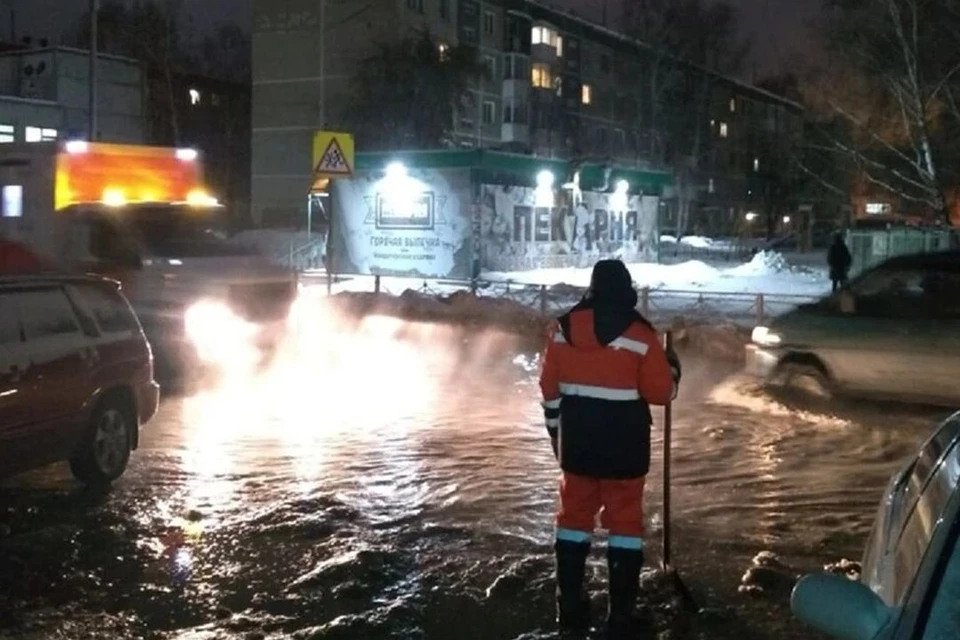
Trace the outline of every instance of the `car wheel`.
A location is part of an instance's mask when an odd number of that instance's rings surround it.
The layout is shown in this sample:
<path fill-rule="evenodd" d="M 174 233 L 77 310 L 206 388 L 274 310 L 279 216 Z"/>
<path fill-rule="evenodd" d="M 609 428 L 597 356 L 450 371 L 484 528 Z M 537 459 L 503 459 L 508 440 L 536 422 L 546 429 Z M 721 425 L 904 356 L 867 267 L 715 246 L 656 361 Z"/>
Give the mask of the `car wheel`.
<path fill-rule="evenodd" d="M 97 406 L 92 416 L 79 450 L 70 460 L 70 468 L 76 478 L 87 484 L 100 484 L 109 483 L 120 477 L 127 467 L 130 457 L 133 438 L 133 430 L 136 426 L 128 405 L 120 396 L 106 396 Z"/>
<path fill-rule="evenodd" d="M 778 380 L 785 387 L 823 399 L 831 399 L 835 393 L 834 386 L 828 374 L 820 367 L 813 364 L 788 362 L 781 365 L 779 371 Z"/>

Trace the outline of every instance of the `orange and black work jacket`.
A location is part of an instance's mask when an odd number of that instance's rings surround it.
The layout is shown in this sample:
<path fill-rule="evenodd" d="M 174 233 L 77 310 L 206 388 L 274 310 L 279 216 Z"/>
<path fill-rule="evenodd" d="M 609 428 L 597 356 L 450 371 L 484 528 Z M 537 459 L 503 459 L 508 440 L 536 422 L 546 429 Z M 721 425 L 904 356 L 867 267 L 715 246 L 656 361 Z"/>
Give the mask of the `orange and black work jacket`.
<path fill-rule="evenodd" d="M 608 309 L 597 306 L 587 298 L 560 319 L 550 330 L 540 380 L 545 418 L 552 437 L 559 435 L 559 462 L 564 472 L 602 479 L 624 479 L 646 476 L 650 463 L 650 431 L 652 420 L 650 405 L 664 405 L 671 401 L 675 391 L 677 373 L 672 369 L 654 328 L 634 309 Z"/>

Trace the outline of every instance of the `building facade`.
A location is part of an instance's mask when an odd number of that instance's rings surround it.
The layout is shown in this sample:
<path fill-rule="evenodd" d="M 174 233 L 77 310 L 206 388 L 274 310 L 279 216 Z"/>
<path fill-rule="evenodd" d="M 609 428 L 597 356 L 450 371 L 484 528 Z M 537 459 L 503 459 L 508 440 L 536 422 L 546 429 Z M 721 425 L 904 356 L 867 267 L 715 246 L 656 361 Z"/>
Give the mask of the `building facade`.
<path fill-rule="evenodd" d="M 89 56 L 87 52 L 63 47 L 32 50 L 17 50 L 0 53 L 0 142 L 36 142 L 67 138 L 89 138 Z M 145 139 L 144 122 L 143 81 L 140 65 L 136 60 L 101 54 L 98 58 L 98 138 L 109 142 L 143 143 Z"/>
<path fill-rule="evenodd" d="M 663 198 L 664 226 L 716 226 L 731 227 L 763 203 L 761 196 L 770 191 L 764 181 L 787 140 L 799 130 L 800 106 L 765 91 L 671 60 L 685 87 L 706 78 L 704 103 L 690 106 L 683 135 L 653 123 L 651 103 L 659 98 L 650 81 L 653 65 L 665 58 L 646 45 L 580 18 L 528 0 L 372 0 L 361 5 L 343 0 L 256 0 L 253 46 L 253 106 L 252 215 L 262 225 L 295 225 L 304 220 L 311 177 L 311 139 L 317 129 L 342 129 L 355 69 L 382 44 L 416 32 L 428 31 L 441 47 L 460 44 L 474 46 L 491 73 L 470 90 L 452 129 L 456 148 L 485 148 L 567 160 L 627 164 L 647 169 L 675 169 L 690 174 Z"/>
<path fill-rule="evenodd" d="M 203 152 L 205 179 L 213 193 L 228 206 L 231 222 L 241 226 L 246 225 L 249 219 L 250 175 L 250 86 L 197 74 L 172 74 L 169 79 L 159 72 L 147 73 L 146 110 L 147 138 L 150 144 L 195 148 Z"/>

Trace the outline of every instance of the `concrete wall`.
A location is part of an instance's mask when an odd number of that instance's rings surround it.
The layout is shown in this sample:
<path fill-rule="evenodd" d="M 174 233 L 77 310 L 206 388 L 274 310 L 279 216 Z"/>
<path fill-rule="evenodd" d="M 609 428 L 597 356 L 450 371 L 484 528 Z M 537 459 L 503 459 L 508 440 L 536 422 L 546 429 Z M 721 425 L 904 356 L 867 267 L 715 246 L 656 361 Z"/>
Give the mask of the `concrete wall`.
<path fill-rule="evenodd" d="M 103 58 L 99 61 L 98 74 L 98 139 L 114 142 L 145 143 L 143 99 L 143 84 L 140 66 L 136 63 L 110 58 Z M 65 112 L 64 125 L 68 136 L 75 137 L 87 137 L 89 126 L 89 58 L 86 53 L 66 50 L 57 50 L 57 98 Z"/>
<path fill-rule="evenodd" d="M 307 194 L 311 183 L 312 163 L 312 140 L 315 131 L 326 128 L 343 130 L 344 104 L 349 104 L 350 83 L 359 62 L 373 54 L 377 43 L 388 41 L 406 28 L 397 9 L 402 0 L 379 0 L 365 3 L 327 2 L 326 19 L 332 27 L 324 34 L 320 28 L 319 3 L 312 0 L 256 0 L 254 8 L 252 128 L 252 216 L 255 222 L 267 225 L 293 225 L 305 223 Z M 321 119 L 321 99 L 325 82 L 327 110 Z M 326 74 L 321 65 L 321 51 L 326 50 Z"/>

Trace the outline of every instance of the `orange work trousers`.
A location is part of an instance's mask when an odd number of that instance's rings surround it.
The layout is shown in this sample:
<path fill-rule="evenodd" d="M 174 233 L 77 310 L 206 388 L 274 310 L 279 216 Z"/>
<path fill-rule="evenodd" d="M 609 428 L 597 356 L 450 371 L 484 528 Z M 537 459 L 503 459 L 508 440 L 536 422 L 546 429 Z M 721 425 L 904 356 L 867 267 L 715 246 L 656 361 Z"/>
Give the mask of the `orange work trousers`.
<path fill-rule="evenodd" d="M 558 539 L 574 542 L 588 542 L 595 527 L 597 513 L 601 511 L 601 526 L 609 532 L 609 546 L 636 549 L 643 547 L 643 536 L 645 532 L 643 506 L 643 498 L 645 483 L 645 477 L 622 480 L 597 479 L 564 472 L 560 481 L 560 506 L 556 520 Z"/>

